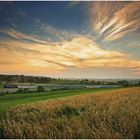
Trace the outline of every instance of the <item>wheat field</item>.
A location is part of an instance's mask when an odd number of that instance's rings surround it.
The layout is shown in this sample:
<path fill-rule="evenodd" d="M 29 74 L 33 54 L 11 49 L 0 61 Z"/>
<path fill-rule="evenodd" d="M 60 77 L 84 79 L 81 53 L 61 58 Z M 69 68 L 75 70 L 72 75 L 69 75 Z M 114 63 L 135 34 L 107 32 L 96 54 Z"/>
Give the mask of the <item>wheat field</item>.
<path fill-rule="evenodd" d="M 131 88 L 127 88 L 110 91 L 100 94 L 95 94 L 79 95 L 72 97 L 54 100 L 46 101 L 25 105 L 21 105 L 10 109 L 4 117 L 0 121 L 0 138 L 43 138 L 47 139 L 58 138 L 62 139 L 65 138 L 72 139 L 109 138 L 140 138 L 140 88 L 136 87 Z"/>

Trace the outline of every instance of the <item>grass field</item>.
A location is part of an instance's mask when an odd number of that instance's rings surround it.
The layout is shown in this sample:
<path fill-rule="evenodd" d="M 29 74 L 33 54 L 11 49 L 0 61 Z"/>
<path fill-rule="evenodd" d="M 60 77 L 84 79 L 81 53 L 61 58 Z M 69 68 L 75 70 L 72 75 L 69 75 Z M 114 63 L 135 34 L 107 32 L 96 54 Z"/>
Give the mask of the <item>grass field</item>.
<path fill-rule="evenodd" d="M 9 94 L 1 96 L 0 97 L 0 115 L 1 115 L 7 111 L 10 107 L 22 104 L 32 103 L 33 102 L 45 100 L 52 99 L 60 98 L 69 96 L 83 94 L 94 93 L 102 91 L 106 92 L 104 91 L 113 90 L 111 89 L 80 89 L 78 90 L 63 90 L 46 92 L 38 93 L 19 94 Z"/>
<path fill-rule="evenodd" d="M 64 91 L 59 95 L 63 96 L 78 95 L 67 98 L 60 98 L 56 100 L 52 100 L 32 103 L 18 106 L 12 108 L 8 111 L 3 119 L 1 117 L 0 126 L 0 138 L 61 138 L 59 139 L 66 138 L 112 138 L 140 138 L 140 88 L 126 88 L 110 90 L 106 90 L 106 92 L 98 90 L 94 92 L 94 90 L 89 91 L 89 90 L 81 92 L 82 91 Z M 55 94 L 59 92 L 53 92 L 54 98 L 59 97 Z M 94 94 L 77 95 L 84 93 L 96 93 Z M 44 98 L 48 99 L 47 96 L 42 95 L 42 99 Z M 39 101 L 39 98 L 34 100 Z M 31 99 L 30 97 L 26 99 Z"/>
<path fill-rule="evenodd" d="M 3 89 L 3 84 L 0 84 L 0 90 Z"/>

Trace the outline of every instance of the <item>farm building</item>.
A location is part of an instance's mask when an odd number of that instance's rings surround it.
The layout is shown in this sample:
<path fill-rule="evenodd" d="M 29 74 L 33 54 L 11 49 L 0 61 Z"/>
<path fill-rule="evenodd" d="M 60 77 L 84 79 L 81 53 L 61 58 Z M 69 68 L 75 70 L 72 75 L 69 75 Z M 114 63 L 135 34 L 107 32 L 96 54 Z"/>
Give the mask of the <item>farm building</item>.
<path fill-rule="evenodd" d="M 37 87 L 38 86 L 30 85 L 18 85 L 18 88 L 21 89 L 36 89 Z"/>
<path fill-rule="evenodd" d="M 4 88 L 18 88 L 18 85 L 4 85 Z"/>
<path fill-rule="evenodd" d="M 119 85 L 92 85 L 88 86 L 85 87 L 89 88 L 116 88 L 121 86 Z"/>
<path fill-rule="evenodd" d="M 17 85 L 7 84 L 9 85 L 4 85 L 4 88 L 13 88 L 26 89 L 36 89 L 37 87 L 38 86 L 30 85 Z"/>

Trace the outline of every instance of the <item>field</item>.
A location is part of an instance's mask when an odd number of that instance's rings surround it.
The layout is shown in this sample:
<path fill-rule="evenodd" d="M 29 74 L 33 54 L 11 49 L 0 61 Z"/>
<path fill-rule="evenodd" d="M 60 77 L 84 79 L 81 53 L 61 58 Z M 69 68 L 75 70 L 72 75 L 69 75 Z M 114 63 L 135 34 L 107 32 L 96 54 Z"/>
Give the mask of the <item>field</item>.
<path fill-rule="evenodd" d="M 0 84 L 0 90 L 3 89 L 3 84 Z"/>
<path fill-rule="evenodd" d="M 10 106 L 21 104 L 20 99 L 22 103 L 29 103 L 27 104 L 21 105 L 10 108 L 6 114 L 1 118 L 0 125 L 0 138 L 61 138 L 89 138 L 129 138 L 140 138 L 140 88 L 136 87 L 131 88 L 113 89 L 107 90 L 101 89 L 91 90 L 87 89 L 82 91 L 77 90 L 75 91 L 57 91 L 49 93 L 38 93 L 32 95 L 6 95 L 0 98 L 0 103 L 1 111 L 3 111 L 1 106 L 6 103 L 11 105 L 7 108 L 5 107 L 7 110 Z M 57 98 L 60 97 L 66 97 L 71 96 L 72 97 L 67 98 Z M 54 98 L 57 100 L 45 100 Z M 13 101 L 16 104 L 12 104 Z M 1 100 L 6 99 L 3 101 Z M 71 95 L 76 95 L 72 96 Z"/>
<path fill-rule="evenodd" d="M 24 93 L 18 94 L 20 93 L 16 94 L 11 94 L 1 95 L 0 98 L 0 115 L 1 115 L 7 111 L 10 107 L 22 104 L 24 104 L 40 101 L 44 100 L 53 99 L 71 96 L 74 95 L 85 94 L 94 93 L 102 91 L 105 91 L 103 92 L 110 90 L 114 90 L 112 89 L 78 89 L 74 90 L 65 90 L 45 92 L 40 93 L 34 92 L 36 93 L 32 93 L 22 94 Z"/>

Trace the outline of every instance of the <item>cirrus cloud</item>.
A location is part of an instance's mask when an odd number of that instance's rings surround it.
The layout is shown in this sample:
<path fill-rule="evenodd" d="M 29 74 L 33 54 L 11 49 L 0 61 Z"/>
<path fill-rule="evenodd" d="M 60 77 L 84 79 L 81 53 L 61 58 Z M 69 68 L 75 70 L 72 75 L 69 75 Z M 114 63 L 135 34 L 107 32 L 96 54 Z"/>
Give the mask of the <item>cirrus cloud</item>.
<path fill-rule="evenodd" d="M 10 40 L 0 41 L 0 54 L 1 55 L 0 68 L 1 71 L 5 71 L 8 70 L 8 67 L 11 67 L 11 71 L 25 72 L 26 71 L 32 71 L 35 73 L 40 72 L 45 73 L 49 73 L 53 72 L 54 73 L 61 72 L 71 67 L 80 68 L 90 68 L 88 67 L 95 68 L 93 67 L 104 68 L 106 67 L 111 68 L 127 68 L 137 73 L 140 71 L 140 61 L 138 60 L 132 59 L 131 55 L 125 54 L 120 52 L 107 50 L 101 48 L 95 41 L 90 38 L 81 35 L 70 40 L 71 41 L 64 40 L 66 41 L 53 42 L 44 44 L 32 42 L 26 42 L 18 40 Z M 10 50 L 10 55 L 9 53 Z M 7 64 L 9 65 L 4 65 Z"/>
<path fill-rule="evenodd" d="M 113 2 L 109 1 L 110 2 L 94 2 L 91 4 L 89 4 L 89 9 L 91 25 L 92 29 L 99 33 L 100 36 L 103 36 L 104 40 L 107 41 L 113 41 L 117 39 L 119 39 L 125 36 L 129 33 L 138 29 L 139 27 L 140 29 L 140 2 L 125 2 L 121 1 L 117 2 Z"/>
<path fill-rule="evenodd" d="M 18 39 L 23 39 L 32 41 L 44 44 L 47 42 L 45 41 L 40 39 L 38 36 L 34 35 L 29 35 L 18 31 L 12 28 L 8 28 L 10 29 L 0 29 L 0 33 L 1 32 L 7 35 L 8 35 L 13 38 Z"/>

